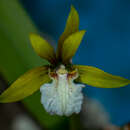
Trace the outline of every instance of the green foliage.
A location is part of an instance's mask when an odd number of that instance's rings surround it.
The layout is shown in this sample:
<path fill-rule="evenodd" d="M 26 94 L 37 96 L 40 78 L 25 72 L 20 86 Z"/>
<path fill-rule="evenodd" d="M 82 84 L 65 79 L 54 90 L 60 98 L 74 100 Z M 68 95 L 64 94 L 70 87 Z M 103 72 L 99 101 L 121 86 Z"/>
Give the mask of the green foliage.
<path fill-rule="evenodd" d="M 37 32 L 36 28 L 35 27 L 32 23 L 32 22 L 20 4 L 17 0 L 0 0 L 0 70 L 4 76 L 9 82 L 10 83 L 14 81 L 18 77 L 29 69 L 40 65 L 47 64 L 46 62 L 36 55 L 31 46 L 29 42 L 29 36 L 30 32 Z M 59 124 L 63 124 L 65 120 L 66 119 L 58 117 L 51 120 L 52 115 L 51 117 L 44 111 L 43 107 L 40 103 L 40 93 L 35 94 L 28 98 L 23 101 L 27 108 L 45 128 L 53 128 L 55 129 Z"/>

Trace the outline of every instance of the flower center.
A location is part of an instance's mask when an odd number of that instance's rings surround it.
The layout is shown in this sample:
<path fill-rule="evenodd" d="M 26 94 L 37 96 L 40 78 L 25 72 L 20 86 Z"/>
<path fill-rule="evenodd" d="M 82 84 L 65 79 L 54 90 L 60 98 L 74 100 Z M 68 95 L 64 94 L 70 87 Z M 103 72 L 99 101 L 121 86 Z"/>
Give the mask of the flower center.
<path fill-rule="evenodd" d="M 73 113 L 79 113 L 81 109 L 82 101 L 83 100 L 82 87 L 84 87 L 84 85 L 80 84 L 76 84 L 72 81 L 78 77 L 78 73 L 76 71 L 72 72 L 68 72 L 65 68 L 65 66 L 61 65 L 57 71 L 56 71 L 55 75 L 50 74 L 52 81 L 52 83 L 48 84 L 46 84 L 42 85 L 40 89 L 41 93 L 41 102 L 45 108 L 47 112 L 52 113 L 50 114 L 64 115 L 68 116 L 72 114 Z"/>

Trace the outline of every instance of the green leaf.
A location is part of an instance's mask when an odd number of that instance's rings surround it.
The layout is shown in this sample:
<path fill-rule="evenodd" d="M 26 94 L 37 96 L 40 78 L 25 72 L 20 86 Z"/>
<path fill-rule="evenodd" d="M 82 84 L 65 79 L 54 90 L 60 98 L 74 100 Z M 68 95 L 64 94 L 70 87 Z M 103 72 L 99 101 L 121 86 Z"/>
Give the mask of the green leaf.
<path fill-rule="evenodd" d="M 34 69 L 33 69 L 27 72 L 19 78 L 6 90 L 0 95 L 0 102 L 3 103 L 13 102 L 21 100 L 28 96 L 32 95 L 35 92 L 40 88 L 40 86 L 51 81 L 48 75 L 48 68 L 46 67 L 39 67 Z"/>
<path fill-rule="evenodd" d="M 55 63 L 56 58 L 54 50 L 52 46 L 44 39 L 38 35 L 33 33 L 30 34 L 30 39 L 32 46 L 38 55 L 44 59 L 45 59 L 52 63 Z"/>
<path fill-rule="evenodd" d="M 78 13 L 74 7 L 72 6 L 71 5 L 71 10 L 68 17 L 66 24 L 66 26 L 63 33 L 62 34 L 59 39 L 58 43 L 57 56 L 60 57 L 62 52 L 61 53 L 62 45 L 63 43 L 66 38 L 73 33 L 77 32 L 79 29 L 79 17 Z"/>
<path fill-rule="evenodd" d="M 19 57 L 15 62 L 19 61 L 21 60 L 26 68 L 27 69 L 38 66 L 40 63 L 41 65 L 43 64 L 43 60 L 37 55 L 36 54 L 32 48 L 30 43 L 29 42 L 29 36 L 30 32 L 37 32 L 36 28 L 35 27 L 24 9 L 23 9 L 18 0 L 12 0 L 14 1 L 6 0 L 0 0 L 0 33 L 5 36 L 7 40 L 5 40 L 10 42 L 0 42 L 1 47 L 0 48 L 0 53 L 2 49 L 2 51 L 4 54 L 5 55 L 0 54 L 3 60 L 7 54 L 7 59 L 5 59 L 7 63 L 7 60 L 11 60 L 11 58 L 9 56 L 11 55 L 9 50 L 11 50 L 10 47 L 16 50 L 14 53 L 17 53 L 15 57 Z M 4 46 L 9 49 L 8 50 L 4 50 L 3 47 Z M 11 62 L 8 64 L 5 63 L 6 66 L 10 64 L 13 64 L 13 62 Z M 0 64 L 4 64 L 1 60 Z M 4 39 L 3 38 L 3 36 L 0 36 L 0 38 Z M 7 72 L 6 70 L 7 68 L 4 70 Z M 20 73 L 18 72 L 17 72 L 15 73 Z"/>
<path fill-rule="evenodd" d="M 8 83 L 12 83 L 18 77 L 22 74 L 28 70 L 37 66 L 40 66 L 48 63 L 44 60 L 41 60 L 41 59 L 34 51 L 29 43 L 29 36 L 30 32 L 34 32 L 34 33 L 38 32 L 32 21 L 29 17 L 27 13 L 21 5 L 19 0 L 0 0 L 0 71 L 4 77 L 8 82 Z M 32 95 L 26 98 L 21 102 L 26 104 L 25 105 L 25 106 L 31 114 L 32 118 L 35 118 L 43 128 L 56 130 L 59 129 L 65 128 L 63 124 L 69 122 L 64 119 L 60 117 L 55 118 L 55 115 L 54 117 L 48 114 L 47 113 L 44 109 L 40 102 L 40 91 L 37 95 L 37 92 Z"/>
<path fill-rule="evenodd" d="M 71 35 L 64 41 L 62 51 L 62 59 L 63 63 L 68 63 L 72 58 L 75 54 L 80 44 L 85 33 L 85 30 L 84 30 L 74 33 Z"/>
<path fill-rule="evenodd" d="M 74 65 L 74 68 L 77 68 L 79 73 L 79 78 L 75 81 L 80 82 L 94 87 L 105 88 L 117 88 L 125 86 L 129 84 L 130 84 L 130 80 L 123 78 L 119 76 L 115 76 L 105 72 L 97 68 L 90 66 Z"/>

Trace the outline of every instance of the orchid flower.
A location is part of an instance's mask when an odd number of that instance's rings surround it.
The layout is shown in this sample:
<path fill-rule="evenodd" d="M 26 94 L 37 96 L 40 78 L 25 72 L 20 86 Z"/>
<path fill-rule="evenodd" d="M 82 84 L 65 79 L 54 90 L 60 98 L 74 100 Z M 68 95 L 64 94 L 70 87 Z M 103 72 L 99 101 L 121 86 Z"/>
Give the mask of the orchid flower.
<path fill-rule="evenodd" d="M 64 31 L 60 37 L 58 42 L 58 46 L 56 52 L 53 47 L 49 44 L 47 40 L 36 34 L 32 33 L 30 35 L 30 41 L 34 49 L 38 55 L 42 58 L 47 60 L 50 64 L 35 68 L 27 72 L 19 78 L 8 88 L 0 95 L 0 102 L 3 103 L 15 102 L 23 99 L 28 96 L 32 95 L 35 92 L 40 89 L 41 95 L 41 102 L 46 111 L 52 114 L 56 114 L 61 116 L 64 115 L 69 116 L 74 113 L 79 113 L 81 110 L 83 101 L 83 97 L 82 88 L 85 87 L 85 84 L 95 87 L 104 88 L 117 88 L 122 87 L 129 84 L 130 80 L 118 76 L 114 76 L 103 71 L 97 68 L 91 66 L 79 65 L 75 65 L 71 62 L 72 58 L 75 54 L 81 42 L 86 31 L 84 30 L 79 30 L 79 18 L 78 13 L 72 5 L 67 21 L 66 26 Z"/>

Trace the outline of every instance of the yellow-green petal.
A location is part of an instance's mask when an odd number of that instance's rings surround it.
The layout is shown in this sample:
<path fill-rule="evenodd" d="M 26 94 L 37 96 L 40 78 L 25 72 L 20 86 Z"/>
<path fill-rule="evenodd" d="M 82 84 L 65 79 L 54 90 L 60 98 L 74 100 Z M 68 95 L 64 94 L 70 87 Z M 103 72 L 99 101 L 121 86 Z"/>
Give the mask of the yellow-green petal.
<path fill-rule="evenodd" d="M 39 67 L 35 68 L 27 72 L 19 78 L 8 88 L 0 95 L 0 102 L 2 103 L 13 102 L 21 100 L 28 96 L 32 95 L 35 92 L 40 88 L 40 86 L 51 81 L 48 75 L 48 67 Z"/>
<path fill-rule="evenodd" d="M 56 59 L 54 48 L 48 43 L 45 39 L 38 35 L 33 33 L 30 34 L 30 39 L 32 46 L 38 55 L 44 59 L 48 60 L 50 63 L 54 63 Z"/>
<path fill-rule="evenodd" d="M 79 79 L 78 77 L 77 82 L 80 82 L 94 87 L 105 88 L 117 88 L 125 86 L 129 84 L 130 84 L 130 80 L 123 78 L 119 76 L 115 76 L 111 74 L 105 72 L 97 68 L 90 66 L 74 65 L 74 68 L 77 68 L 79 73 Z"/>
<path fill-rule="evenodd" d="M 68 17 L 66 24 L 66 26 L 63 33 L 62 34 L 59 39 L 58 43 L 57 56 L 61 56 L 61 51 L 62 45 L 64 41 L 67 37 L 73 33 L 78 31 L 79 29 L 79 17 L 78 13 L 74 7 L 72 6 L 71 5 L 71 10 Z"/>
<path fill-rule="evenodd" d="M 75 54 L 80 44 L 85 33 L 85 30 L 84 30 L 74 33 L 71 35 L 64 41 L 62 49 L 62 59 L 63 63 L 68 63 L 72 58 Z"/>

